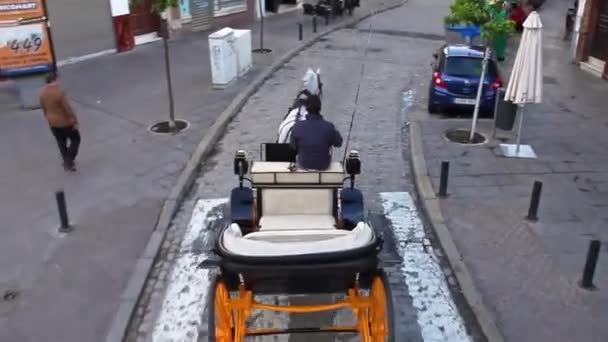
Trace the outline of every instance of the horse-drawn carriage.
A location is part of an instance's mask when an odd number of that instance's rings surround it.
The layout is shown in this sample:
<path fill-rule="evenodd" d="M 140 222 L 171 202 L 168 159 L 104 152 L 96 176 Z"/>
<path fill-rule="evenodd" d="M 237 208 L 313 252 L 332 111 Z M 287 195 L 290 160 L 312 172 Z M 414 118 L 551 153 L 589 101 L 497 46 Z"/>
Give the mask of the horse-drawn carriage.
<path fill-rule="evenodd" d="M 217 239 L 215 248 L 221 273 L 213 282 L 209 323 L 210 341 L 225 342 L 243 342 L 247 336 L 324 332 L 345 333 L 359 333 L 363 342 L 393 341 L 392 310 L 389 285 L 378 256 L 382 246 L 382 238 L 365 219 L 362 194 L 355 186 L 355 178 L 360 172 L 361 166 L 357 151 L 351 151 L 345 163 L 335 162 L 325 171 L 299 170 L 290 160 L 292 156 L 281 154 L 286 150 L 274 144 L 263 144 L 266 156 L 258 161 L 249 162 L 244 151 L 237 151 L 234 161 L 234 172 L 239 178 L 239 186 L 233 189 L 230 196 L 230 221 L 222 230 Z M 356 318 L 356 324 L 345 326 L 286 328 L 251 328 L 246 325 L 254 309 L 293 313 L 307 313 L 334 310 L 350 307 Z M 253 299 L 256 294 L 323 294 L 342 293 L 347 295 L 342 302 L 283 306 L 262 303 Z M 350 180 L 350 186 L 344 186 L 345 180 Z M 251 186 L 245 186 L 243 181 L 248 181 Z"/>

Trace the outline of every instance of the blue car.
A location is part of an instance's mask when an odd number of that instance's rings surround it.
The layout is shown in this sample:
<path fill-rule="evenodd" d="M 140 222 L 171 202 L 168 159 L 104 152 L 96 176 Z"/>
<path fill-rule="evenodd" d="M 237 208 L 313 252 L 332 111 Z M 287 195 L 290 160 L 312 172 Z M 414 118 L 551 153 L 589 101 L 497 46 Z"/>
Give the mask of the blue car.
<path fill-rule="evenodd" d="M 428 109 L 429 113 L 438 113 L 453 108 L 459 112 L 473 112 L 476 101 L 479 79 L 481 75 L 484 47 L 464 45 L 445 45 L 434 56 L 435 60 L 432 64 L 433 72 L 429 92 Z M 496 61 L 490 58 L 486 72 L 480 104 L 480 116 L 493 116 L 495 102 L 498 91 L 502 84 Z"/>

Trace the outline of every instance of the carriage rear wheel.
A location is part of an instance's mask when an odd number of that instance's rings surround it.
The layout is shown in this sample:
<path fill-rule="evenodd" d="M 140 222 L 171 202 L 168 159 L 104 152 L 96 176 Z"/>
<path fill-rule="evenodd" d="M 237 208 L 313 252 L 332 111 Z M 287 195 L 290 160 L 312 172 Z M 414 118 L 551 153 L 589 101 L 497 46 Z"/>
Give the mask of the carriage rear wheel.
<path fill-rule="evenodd" d="M 208 319 L 208 342 L 233 342 L 234 324 L 232 315 L 232 311 L 229 306 L 230 297 L 230 293 L 223 279 L 219 275 L 214 279 L 210 301 Z"/>
<path fill-rule="evenodd" d="M 392 296 L 387 276 L 385 272 L 381 271 L 373 278 L 369 294 L 371 302 L 371 306 L 369 312 L 369 320 L 371 341 L 376 342 L 395 342 L 395 336 L 393 318 L 393 313 Z"/>

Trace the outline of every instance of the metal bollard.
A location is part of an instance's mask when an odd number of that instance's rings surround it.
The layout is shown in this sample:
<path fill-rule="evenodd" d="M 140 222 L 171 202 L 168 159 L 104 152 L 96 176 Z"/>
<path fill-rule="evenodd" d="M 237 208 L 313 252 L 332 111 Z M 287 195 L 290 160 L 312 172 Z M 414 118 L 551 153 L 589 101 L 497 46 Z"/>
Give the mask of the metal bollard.
<path fill-rule="evenodd" d="M 299 35 L 299 41 L 303 40 L 303 25 L 302 23 L 298 23 Z"/>
<path fill-rule="evenodd" d="M 593 284 L 593 278 L 598 259 L 601 244 L 599 240 L 592 240 L 589 245 L 586 261 L 581 282 L 580 283 L 580 287 L 584 289 L 591 290 L 595 288 Z"/>
<path fill-rule="evenodd" d="M 445 161 L 442 161 L 441 165 L 440 184 L 438 196 L 442 198 L 448 197 L 447 196 L 448 177 L 449 171 L 449 162 Z"/>
<path fill-rule="evenodd" d="M 315 14 L 312 19 L 313 25 L 313 33 L 317 33 L 317 17 Z"/>
<path fill-rule="evenodd" d="M 538 210 L 540 198 L 542 187 L 542 182 L 538 181 L 535 181 L 533 188 L 530 204 L 528 214 L 526 218 L 528 220 L 533 221 L 537 221 L 538 219 Z"/>
<path fill-rule="evenodd" d="M 60 223 L 59 232 L 68 232 L 72 230 L 72 228 L 69 223 L 69 219 L 68 216 L 66 203 L 65 199 L 65 195 L 63 191 L 57 191 L 56 194 L 56 200 L 58 208 L 59 213 Z"/>

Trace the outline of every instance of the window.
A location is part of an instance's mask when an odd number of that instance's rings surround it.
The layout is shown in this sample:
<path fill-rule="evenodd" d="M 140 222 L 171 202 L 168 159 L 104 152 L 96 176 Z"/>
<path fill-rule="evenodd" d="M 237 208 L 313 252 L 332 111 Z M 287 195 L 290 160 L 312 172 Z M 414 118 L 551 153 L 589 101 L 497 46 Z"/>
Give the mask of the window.
<path fill-rule="evenodd" d="M 219 16 L 231 14 L 246 11 L 247 7 L 246 0 L 214 0 L 214 8 L 215 16 Z"/>
<path fill-rule="evenodd" d="M 446 74 L 454 76 L 481 76 L 482 66 L 482 59 L 478 58 L 462 57 L 448 57 L 447 60 L 445 71 Z M 489 76 L 495 76 L 496 72 L 494 64 L 490 61 L 488 64 L 488 72 Z"/>

